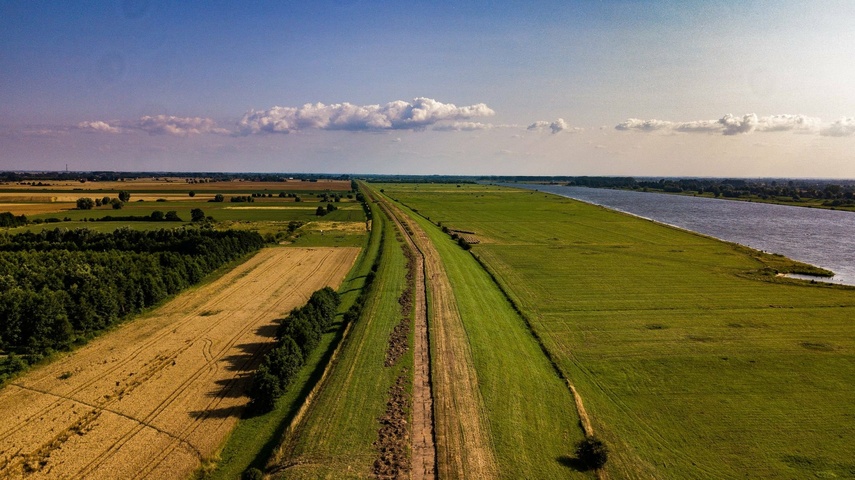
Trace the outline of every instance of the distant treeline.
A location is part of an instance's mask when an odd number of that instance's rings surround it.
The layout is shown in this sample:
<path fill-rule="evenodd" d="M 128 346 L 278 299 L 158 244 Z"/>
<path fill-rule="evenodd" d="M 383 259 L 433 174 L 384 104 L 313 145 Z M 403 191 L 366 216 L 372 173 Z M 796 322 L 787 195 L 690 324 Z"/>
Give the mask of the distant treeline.
<path fill-rule="evenodd" d="M 84 229 L 56 230 L 0 236 L 0 352 L 9 354 L 0 360 L 0 377 L 24 367 L 27 361 L 34 361 L 53 350 L 65 349 L 124 318 L 151 306 L 199 281 L 215 269 L 247 253 L 261 248 L 264 243 L 260 235 L 253 232 L 186 229 L 147 231 L 120 229 L 112 233 L 99 233 Z"/>
<path fill-rule="evenodd" d="M 661 179 L 638 181 L 633 184 L 624 184 L 602 185 L 607 188 L 623 188 L 642 189 L 672 193 L 686 193 L 711 194 L 716 197 L 736 198 L 753 196 L 762 199 L 786 199 L 796 201 L 803 199 L 813 199 L 826 200 L 825 204 L 832 206 L 853 204 L 855 200 L 855 183 L 827 180 L 756 180 L 734 179 Z"/>
<path fill-rule="evenodd" d="M 306 181 L 329 180 L 349 180 L 352 176 L 337 174 L 278 173 L 234 173 L 212 172 L 112 172 L 108 171 L 58 172 L 35 172 L 9 171 L 0 173 L 0 182 L 32 182 L 33 186 L 51 186 L 47 184 L 38 182 L 53 181 L 119 181 L 143 178 L 184 178 L 189 183 L 203 183 L 238 180 L 261 182 L 284 182 L 290 179 Z"/>

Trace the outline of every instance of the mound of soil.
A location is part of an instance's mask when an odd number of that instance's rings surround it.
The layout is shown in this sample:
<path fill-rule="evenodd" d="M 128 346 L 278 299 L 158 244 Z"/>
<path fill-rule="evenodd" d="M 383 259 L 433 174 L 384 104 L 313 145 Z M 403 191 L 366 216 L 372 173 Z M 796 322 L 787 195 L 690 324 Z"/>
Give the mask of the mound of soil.
<path fill-rule="evenodd" d="M 378 419 L 382 427 L 378 431 L 378 439 L 372 444 L 379 450 L 379 455 L 374 464 L 373 473 L 376 479 L 400 479 L 409 478 L 410 464 L 407 453 L 410 442 L 410 428 L 407 418 L 411 400 L 406 390 L 407 376 L 405 370 L 397 379 L 395 384 L 390 387 L 386 410 L 383 416 Z"/>

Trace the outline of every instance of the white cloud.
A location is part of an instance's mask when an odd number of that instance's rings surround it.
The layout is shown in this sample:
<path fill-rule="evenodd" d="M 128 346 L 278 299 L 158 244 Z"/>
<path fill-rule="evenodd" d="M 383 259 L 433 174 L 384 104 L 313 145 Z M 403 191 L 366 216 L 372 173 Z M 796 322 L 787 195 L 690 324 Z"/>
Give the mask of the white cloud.
<path fill-rule="evenodd" d="M 185 136 L 199 134 L 218 134 L 222 135 L 231 134 L 229 130 L 217 127 L 215 121 L 209 118 L 197 117 L 181 117 L 162 115 L 155 116 L 144 116 L 135 121 L 126 122 L 85 121 L 77 124 L 76 128 L 82 131 L 92 133 L 125 133 L 132 130 L 141 130 L 152 135 L 162 135 Z"/>
<path fill-rule="evenodd" d="M 348 103 L 326 105 L 322 103 L 306 104 L 301 107 L 274 107 L 268 110 L 247 112 L 238 123 L 238 130 L 240 134 L 288 133 L 305 129 L 368 131 L 407 129 L 421 129 L 439 122 L 463 120 L 494 115 L 496 113 L 483 103 L 469 106 L 458 107 L 453 104 L 445 104 L 429 98 L 420 97 L 414 99 L 412 103 L 399 100 L 382 105 L 355 105 Z"/>
<path fill-rule="evenodd" d="M 85 132 L 92 133 L 121 133 L 122 130 L 118 127 L 109 124 L 109 123 L 102 121 L 85 121 L 77 124 L 76 128 Z"/>
<path fill-rule="evenodd" d="M 475 122 L 454 122 L 450 124 L 435 125 L 432 130 L 441 131 L 466 131 L 487 130 L 495 128 L 494 124 Z"/>
<path fill-rule="evenodd" d="M 834 122 L 820 131 L 821 135 L 838 137 L 849 136 L 855 134 L 855 118 L 849 117 L 845 117 Z"/>
<path fill-rule="evenodd" d="M 130 127 L 135 128 L 145 131 L 151 135 L 162 135 L 160 134 L 179 136 L 185 136 L 199 134 L 227 134 L 232 133 L 225 129 L 217 127 L 215 122 L 211 118 L 195 117 L 180 117 L 161 115 L 156 116 L 146 116 L 139 118 L 141 119 Z"/>
<path fill-rule="evenodd" d="M 821 123 L 819 118 L 802 115 L 795 115 L 787 114 L 758 117 L 754 112 L 740 117 L 728 114 L 717 120 L 699 120 L 684 122 L 676 122 L 655 119 L 643 120 L 631 118 L 613 127 L 618 130 L 628 131 L 653 132 L 711 133 L 719 133 L 725 135 L 748 134 L 754 132 L 776 132 L 789 131 L 803 133 L 811 133 L 819 131 Z"/>
<path fill-rule="evenodd" d="M 583 131 L 583 129 L 578 127 L 572 127 L 562 118 L 558 118 L 555 122 L 543 121 L 536 121 L 527 127 L 528 130 L 542 130 L 546 128 L 550 128 L 552 135 L 563 131 L 573 132 L 572 133 Z"/>
<path fill-rule="evenodd" d="M 723 125 L 723 135 L 735 135 L 743 133 L 750 133 L 755 129 L 758 123 L 758 117 L 754 114 L 747 114 L 742 117 L 736 117 L 731 114 L 727 114 L 719 120 L 719 123 Z"/>

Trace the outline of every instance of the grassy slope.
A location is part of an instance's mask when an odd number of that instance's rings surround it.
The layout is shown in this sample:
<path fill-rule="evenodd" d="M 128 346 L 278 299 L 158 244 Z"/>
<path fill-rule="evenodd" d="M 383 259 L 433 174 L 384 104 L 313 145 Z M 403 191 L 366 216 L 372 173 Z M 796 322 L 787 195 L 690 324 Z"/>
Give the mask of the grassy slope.
<path fill-rule="evenodd" d="M 385 232 L 384 248 L 372 293 L 367 302 L 360 320 L 355 323 L 344 345 L 337 363 L 290 445 L 290 455 L 282 463 L 295 465 L 284 471 L 283 478 L 366 478 L 371 476 L 373 462 L 379 454 L 372 444 L 377 439 L 378 419 L 385 411 L 388 390 L 405 366 L 412 373 L 412 354 L 411 350 L 395 367 L 383 367 L 390 332 L 401 319 L 398 299 L 404 287 L 405 277 L 405 260 L 392 223 L 384 218 L 379 209 L 375 208 L 375 228 L 383 228 Z"/>
<path fill-rule="evenodd" d="M 565 466 L 574 444 L 583 437 L 571 395 L 564 382 L 556 373 L 522 320 L 489 276 L 468 253 L 462 250 L 435 226 L 416 216 L 415 217 L 430 236 L 441 256 L 455 293 L 458 306 L 470 344 L 484 402 L 494 449 L 503 478 L 565 478 L 569 476 L 587 477 Z"/>
<path fill-rule="evenodd" d="M 300 407 L 305 397 L 317 381 L 325 366 L 328 358 L 340 338 L 342 329 L 341 316 L 355 301 L 363 285 L 365 276 L 369 271 L 379 248 L 380 236 L 378 232 L 367 237 L 365 247 L 340 288 L 342 301 L 336 323 L 323 335 L 318 347 L 312 353 L 297 377 L 289 387 L 287 392 L 278 402 L 275 410 L 263 415 L 242 419 L 233 431 L 213 465 L 208 466 L 209 473 L 199 475 L 205 478 L 231 480 L 238 478 L 244 470 L 250 466 L 263 469 L 268 458 L 280 441 L 283 431 Z"/>
<path fill-rule="evenodd" d="M 597 431 L 611 443 L 614 453 L 609 469 L 613 478 L 801 478 L 811 476 L 855 476 L 854 416 L 851 409 L 855 386 L 855 337 L 851 319 L 855 317 L 855 291 L 787 282 L 759 281 L 744 273 L 761 268 L 764 264 L 731 245 L 556 196 L 478 186 L 384 186 L 387 193 L 418 209 L 422 214 L 457 228 L 476 231 L 484 242 L 472 250 L 486 262 L 529 317 L 548 348 L 580 390 Z"/>

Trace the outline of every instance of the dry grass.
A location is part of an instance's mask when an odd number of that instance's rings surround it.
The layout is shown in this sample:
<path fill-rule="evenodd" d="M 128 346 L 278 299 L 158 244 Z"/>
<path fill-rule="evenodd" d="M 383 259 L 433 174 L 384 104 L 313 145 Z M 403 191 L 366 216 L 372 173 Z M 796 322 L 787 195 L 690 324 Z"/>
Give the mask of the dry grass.
<path fill-rule="evenodd" d="M 273 319 L 306 301 L 310 293 L 326 285 L 337 287 L 359 253 L 357 248 L 274 248 L 263 250 L 249 261 L 208 285 L 181 295 L 157 311 L 100 338 L 63 359 L 33 371 L 0 390 L 0 478 L 183 478 L 191 474 L 204 460 L 212 456 L 233 427 L 248 399 L 242 394 L 259 355 L 272 341 Z"/>

